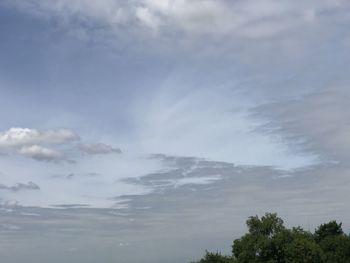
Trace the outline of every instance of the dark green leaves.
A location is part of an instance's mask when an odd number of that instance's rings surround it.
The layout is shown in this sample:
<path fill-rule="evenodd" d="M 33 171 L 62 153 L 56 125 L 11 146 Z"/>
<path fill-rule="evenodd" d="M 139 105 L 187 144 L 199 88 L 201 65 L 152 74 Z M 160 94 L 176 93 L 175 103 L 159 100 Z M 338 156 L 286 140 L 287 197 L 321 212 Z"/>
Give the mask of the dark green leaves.
<path fill-rule="evenodd" d="M 277 214 L 267 213 L 260 218 L 256 216 L 249 217 L 247 221 L 248 233 L 238 239 L 234 240 L 232 248 L 232 256 L 224 256 L 219 253 L 211 253 L 207 252 L 204 258 L 197 263 L 350 263 L 350 238 L 343 233 L 342 224 L 335 221 L 320 225 L 316 230 L 314 234 L 304 230 L 300 227 L 296 227 L 289 229 L 284 226 L 283 221 Z"/>

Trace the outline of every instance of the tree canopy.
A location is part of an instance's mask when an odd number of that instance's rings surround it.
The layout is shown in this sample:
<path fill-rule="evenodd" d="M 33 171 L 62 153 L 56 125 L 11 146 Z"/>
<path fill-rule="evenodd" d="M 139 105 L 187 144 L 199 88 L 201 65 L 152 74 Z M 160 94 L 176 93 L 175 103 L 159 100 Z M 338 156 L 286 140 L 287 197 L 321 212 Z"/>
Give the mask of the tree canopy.
<path fill-rule="evenodd" d="M 320 225 L 313 233 L 304 230 L 300 227 L 286 228 L 282 219 L 273 213 L 267 213 L 260 218 L 256 216 L 249 217 L 246 223 L 248 228 L 248 232 L 240 238 L 233 241 L 232 250 L 232 255 L 228 256 L 223 255 L 218 252 L 212 253 L 207 251 L 205 255 L 198 263 L 350 263 L 350 237 L 344 234 L 341 223 L 334 221 Z"/>

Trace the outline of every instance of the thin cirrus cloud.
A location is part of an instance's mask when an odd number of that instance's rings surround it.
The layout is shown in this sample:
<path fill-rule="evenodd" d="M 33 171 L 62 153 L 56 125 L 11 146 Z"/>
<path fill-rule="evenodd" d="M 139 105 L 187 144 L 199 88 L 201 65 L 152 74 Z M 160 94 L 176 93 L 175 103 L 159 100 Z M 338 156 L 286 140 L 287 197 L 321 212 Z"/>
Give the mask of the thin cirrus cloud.
<path fill-rule="evenodd" d="M 179 91 L 174 88 L 175 84 L 186 88 L 189 84 L 184 81 L 177 82 L 171 79 L 170 85 L 166 85 L 157 91 L 157 94 L 147 101 L 146 105 L 142 107 L 142 111 L 137 111 L 135 115 L 137 126 L 139 144 L 138 148 L 142 147 L 151 153 L 161 153 L 176 156 L 193 156 L 218 161 L 224 161 L 238 165 L 258 165 L 278 167 L 286 170 L 300 168 L 318 163 L 318 156 L 310 152 L 302 152 L 303 148 L 292 147 L 282 136 L 261 132 L 260 128 L 264 125 L 264 121 L 254 118 L 251 113 L 255 104 L 242 95 L 226 87 L 216 87 L 215 93 L 211 88 L 201 87 L 196 90 L 186 91 Z"/>
<path fill-rule="evenodd" d="M 110 145 L 109 145 L 102 143 L 86 143 L 84 144 L 80 144 L 78 145 L 78 149 L 83 153 L 85 154 L 92 155 L 106 154 L 115 153 L 119 154 L 123 152 L 118 148 L 113 147 Z"/>

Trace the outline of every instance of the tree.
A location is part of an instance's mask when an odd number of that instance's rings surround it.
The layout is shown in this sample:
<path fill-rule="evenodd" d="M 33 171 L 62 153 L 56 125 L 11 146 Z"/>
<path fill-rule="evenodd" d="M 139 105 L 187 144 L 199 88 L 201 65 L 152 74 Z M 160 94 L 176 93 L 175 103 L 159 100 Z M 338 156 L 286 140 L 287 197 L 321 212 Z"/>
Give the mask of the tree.
<path fill-rule="evenodd" d="M 328 237 L 324 238 L 319 244 L 325 255 L 325 262 L 328 263 L 350 263 L 350 238 L 345 235 L 336 235 L 338 236 Z"/>
<path fill-rule="evenodd" d="M 325 261 L 328 263 L 346 263 L 350 262 L 350 238 L 343 233 L 342 227 L 342 223 L 338 223 L 335 221 L 330 221 L 329 223 L 323 224 L 318 227 L 315 232 L 315 239 L 325 253 Z"/>
<path fill-rule="evenodd" d="M 316 230 L 314 234 L 308 231 L 304 231 L 301 227 L 296 227 L 289 229 L 284 226 L 283 221 L 277 214 L 267 213 L 260 218 L 256 216 L 249 217 L 246 223 L 249 231 L 239 239 L 234 240 L 232 247 L 232 256 L 224 256 L 217 252 L 215 253 L 206 252 L 206 254 L 198 263 L 350 263 L 350 237 L 345 235 L 342 229 L 342 224 L 335 221 L 320 225 Z"/>
<path fill-rule="evenodd" d="M 234 263 L 232 257 L 226 256 L 221 255 L 219 252 L 213 253 L 206 251 L 205 257 L 201 259 L 198 263 Z"/>
<path fill-rule="evenodd" d="M 251 216 L 246 222 L 250 234 L 255 235 L 271 236 L 285 229 L 284 225 L 282 224 L 284 223 L 282 219 L 278 217 L 276 213 L 266 213 L 264 217 L 263 215 L 260 220 L 258 216 Z"/>
<path fill-rule="evenodd" d="M 332 237 L 342 235 L 344 234 L 342 228 L 342 223 L 339 223 L 339 224 L 335 221 L 331 221 L 328 223 L 322 224 L 316 229 L 315 234 L 315 238 L 317 242 L 319 242 L 328 237 Z"/>
<path fill-rule="evenodd" d="M 266 213 L 261 219 L 258 216 L 250 217 L 246 223 L 248 227 L 248 233 L 241 238 L 234 241 L 232 249 L 233 255 L 237 262 L 243 263 L 278 262 L 283 262 L 285 251 L 285 245 L 292 240 L 292 233 L 284 227 L 282 218 L 277 217 L 277 214 Z"/>
<path fill-rule="evenodd" d="M 322 249 L 314 242 L 310 240 L 303 238 L 296 238 L 289 244 L 287 246 L 285 258 L 283 262 L 290 263 L 320 263 L 324 262 L 324 257 Z"/>

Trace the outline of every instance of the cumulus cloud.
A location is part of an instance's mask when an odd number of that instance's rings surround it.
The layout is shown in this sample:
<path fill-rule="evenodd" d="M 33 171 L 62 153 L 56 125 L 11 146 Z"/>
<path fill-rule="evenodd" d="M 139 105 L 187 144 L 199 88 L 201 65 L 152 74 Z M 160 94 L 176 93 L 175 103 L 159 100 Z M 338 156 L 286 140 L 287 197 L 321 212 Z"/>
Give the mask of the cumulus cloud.
<path fill-rule="evenodd" d="M 49 144 L 53 145 L 62 144 L 68 143 L 74 141 L 79 140 L 79 136 L 70 130 L 63 129 L 43 131 L 39 131 L 35 129 L 23 128 L 11 128 L 4 132 L 0 133 L 0 149 L 13 148 L 21 147 L 36 144 Z"/>
<path fill-rule="evenodd" d="M 103 154 L 117 153 L 119 154 L 123 152 L 118 148 L 113 147 L 110 145 L 109 145 L 102 143 L 91 143 L 89 144 L 80 144 L 78 147 L 80 151 L 86 154 L 92 155 Z"/>
<path fill-rule="evenodd" d="M 19 150 L 18 153 L 24 156 L 32 158 L 39 161 L 52 161 L 61 159 L 63 156 L 63 154 L 61 152 L 54 150 L 46 148 L 36 145 L 31 145 L 33 146 L 24 147 Z"/>
<path fill-rule="evenodd" d="M 40 161 L 51 161 L 58 160 L 63 158 L 63 153 L 57 150 L 46 147 L 45 145 L 49 145 L 52 147 L 71 143 L 80 139 L 77 134 L 70 130 L 62 129 L 42 131 L 39 131 L 35 129 L 23 128 L 11 128 L 8 130 L 0 133 L 0 152 L 5 153 L 14 153 Z"/>
<path fill-rule="evenodd" d="M 76 162 L 68 158 L 71 154 L 74 159 L 74 154 L 81 153 L 88 155 L 96 155 L 119 154 L 123 152 L 120 149 L 104 143 L 85 143 L 83 142 L 77 145 L 74 142 L 81 140 L 78 134 L 70 130 L 62 129 L 42 131 L 34 129 L 24 128 L 11 128 L 8 130 L 0 133 L 0 153 L 7 154 L 16 154 L 39 161 L 45 161 L 49 162 L 66 160 L 68 162 L 74 163 Z"/>

